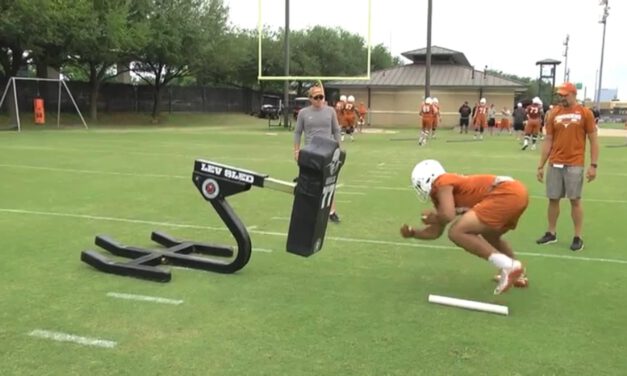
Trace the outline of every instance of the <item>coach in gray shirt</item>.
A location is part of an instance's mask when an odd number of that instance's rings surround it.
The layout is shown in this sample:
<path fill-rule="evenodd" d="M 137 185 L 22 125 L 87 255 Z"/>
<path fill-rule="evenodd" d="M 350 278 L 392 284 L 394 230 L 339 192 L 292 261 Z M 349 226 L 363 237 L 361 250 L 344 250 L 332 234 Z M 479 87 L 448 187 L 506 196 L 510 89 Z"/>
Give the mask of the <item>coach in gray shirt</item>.
<path fill-rule="evenodd" d="M 304 132 L 305 144 L 309 144 L 314 136 L 323 137 L 336 140 L 339 145 L 341 136 L 340 129 L 336 113 L 334 109 L 326 104 L 323 87 L 318 86 L 312 86 L 309 91 L 309 98 L 311 105 L 299 111 L 294 136 L 294 158 L 298 161 L 302 135 Z M 335 209 L 335 198 L 330 209 L 330 220 L 336 223 L 340 221 Z"/>

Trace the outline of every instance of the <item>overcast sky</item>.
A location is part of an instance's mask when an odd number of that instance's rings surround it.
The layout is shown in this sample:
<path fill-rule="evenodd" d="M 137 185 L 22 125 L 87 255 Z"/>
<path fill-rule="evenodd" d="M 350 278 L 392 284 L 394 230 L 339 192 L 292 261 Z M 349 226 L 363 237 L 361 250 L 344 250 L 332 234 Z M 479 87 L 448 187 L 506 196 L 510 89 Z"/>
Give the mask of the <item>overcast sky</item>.
<path fill-rule="evenodd" d="M 601 57 L 602 25 L 599 21 L 604 10 L 597 0 L 529 0 L 521 1 L 499 0 L 433 0 L 433 17 L 432 44 L 464 53 L 472 65 L 482 71 L 484 67 L 522 76 L 535 78 L 539 76 L 538 60 L 550 58 L 562 61 L 557 70 L 557 83 L 564 80 L 564 41 L 569 34 L 568 61 L 571 82 L 582 82 L 587 89 L 587 97 L 593 97 Z M 427 21 L 427 0 L 372 0 L 372 45 L 383 44 L 396 56 L 413 49 L 426 47 Z M 290 29 L 303 29 L 317 25 L 340 27 L 367 37 L 367 0 L 290 0 Z M 603 88 L 617 89 L 620 99 L 627 100 L 627 58 L 622 57 L 627 46 L 622 39 L 627 35 L 627 0 L 609 0 L 610 9 L 607 24 L 602 84 Z M 258 0 L 224 0 L 230 10 L 230 23 L 244 28 L 257 29 L 258 13 Z M 284 26 L 284 0 L 262 0 L 262 23 L 274 29 Z"/>

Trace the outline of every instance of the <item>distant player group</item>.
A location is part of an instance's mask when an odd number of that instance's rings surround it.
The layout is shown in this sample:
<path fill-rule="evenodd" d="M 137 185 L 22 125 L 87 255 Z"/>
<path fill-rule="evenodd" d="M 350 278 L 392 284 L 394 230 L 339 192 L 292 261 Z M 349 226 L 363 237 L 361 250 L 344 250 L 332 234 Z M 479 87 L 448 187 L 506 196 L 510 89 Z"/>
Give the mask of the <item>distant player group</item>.
<path fill-rule="evenodd" d="M 422 128 L 421 132 L 419 136 L 418 144 L 421 146 L 426 144 L 428 138 L 435 138 L 435 132 L 439 123 L 440 123 L 441 118 L 438 98 L 426 97 L 420 108 L 420 115 L 422 119 Z"/>
<path fill-rule="evenodd" d="M 481 98 L 472 109 L 466 101 L 459 109 L 460 118 L 459 133 L 468 133 L 469 124 L 473 124 L 474 132 L 474 140 L 483 140 L 484 130 L 488 130 L 490 135 L 494 135 L 494 128 L 498 129 L 498 134 L 505 132 L 512 134 L 512 123 L 519 140 L 522 140 L 522 150 L 525 150 L 531 146 L 531 150 L 535 150 L 538 138 L 542 137 L 542 132 L 545 120 L 553 106 L 545 113 L 540 97 L 534 97 L 529 105 L 524 108 L 522 103 L 518 103 L 513 115 L 505 106 L 499 114 L 493 104 L 488 106 L 486 98 Z M 426 97 L 420 106 L 421 127 L 418 139 L 419 146 L 425 145 L 428 139 L 435 137 L 435 131 L 442 120 L 438 98 Z M 498 122 L 496 117 L 501 118 Z"/>
<path fill-rule="evenodd" d="M 341 140 L 344 141 L 345 135 L 349 135 L 351 141 L 355 141 L 353 134 L 356 128 L 360 133 L 365 122 L 365 118 L 367 113 L 367 108 L 363 102 L 359 102 L 359 106 L 355 104 L 355 98 L 352 94 L 347 97 L 346 95 L 341 95 L 339 101 L 336 102 L 335 109 L 337 117 L 341 130 Z"/>

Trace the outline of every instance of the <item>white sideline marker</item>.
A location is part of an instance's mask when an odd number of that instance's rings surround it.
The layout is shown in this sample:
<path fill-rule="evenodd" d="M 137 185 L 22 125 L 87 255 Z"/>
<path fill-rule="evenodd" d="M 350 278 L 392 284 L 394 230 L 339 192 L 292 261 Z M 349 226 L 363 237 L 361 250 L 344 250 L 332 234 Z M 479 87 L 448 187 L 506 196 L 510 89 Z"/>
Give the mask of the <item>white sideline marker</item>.
<path fill-rule="evenodd" d="M 128 300 L 134 300 L 139 301 L 159 303 L 164 304 L 179 305 L 183 303 L 183 300 L 177 300 L 158 297 L 131 294 L 112 292 L 108 292 L 106 295 L 109 297 Z"/>
<path fill-rule="evenodd" d="M 504 315 L 508 316 L 509 311 L 507 306 L 498 305 L 474 301 L 454 298 L 430 294 L 428 298 L 428 302 L 432 303 L 473 310 Z"/>
<path fill-rule="evenodd" d="M 28 334 L 29 336 L 53 340 L 61 342 L 70 342 L 82 345 L 99 347 L 108 348 L 112 348 L 116 346 L 118 342 L 94 338 L 85 337 L 64 333 L 38 329 L 32 331 Z"/>
<path fill-rule="evenodd" d="M 271 253 L 274 251 L 272 249 L 258 248 L 253 248 L 252 251 L 254 252 Z"/>

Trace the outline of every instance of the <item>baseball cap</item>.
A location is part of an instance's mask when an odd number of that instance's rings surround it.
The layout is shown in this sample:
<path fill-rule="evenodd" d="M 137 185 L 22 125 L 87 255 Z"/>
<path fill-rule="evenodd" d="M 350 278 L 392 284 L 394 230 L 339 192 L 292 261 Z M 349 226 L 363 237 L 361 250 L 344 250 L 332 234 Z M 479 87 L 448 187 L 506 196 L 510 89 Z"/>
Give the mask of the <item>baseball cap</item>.
<path fill-rule="evenodd" d="M 557 89 L 558 94 L 562 95 L 575 94 L 577 93 L 577 89 L 575 85 L 569 82 L 565 82 Z"/>

